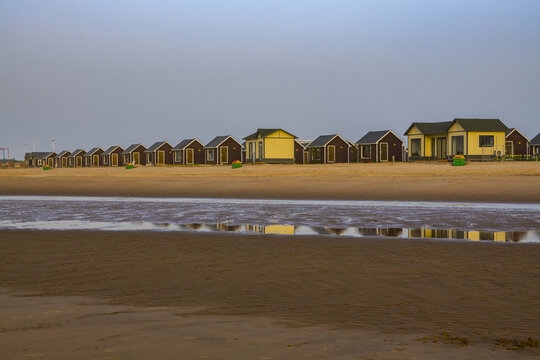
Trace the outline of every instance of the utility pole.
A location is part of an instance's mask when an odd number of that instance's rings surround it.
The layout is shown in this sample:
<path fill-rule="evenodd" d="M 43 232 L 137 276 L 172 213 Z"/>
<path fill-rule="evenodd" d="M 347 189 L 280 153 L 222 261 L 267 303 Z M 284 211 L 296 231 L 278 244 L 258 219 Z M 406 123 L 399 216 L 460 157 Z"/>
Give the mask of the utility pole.
<path fill-rule="evenodd" d="M 34 137 L 33 139 L 33 152 L 37 151 L 36 150 L 36 142 Z"/>
<path fill-rule="evenodd" d="M 52 151 L 54 154 L 55 150 L 55 139 L 54 138 L 50 141 L 52 141 Z"/>

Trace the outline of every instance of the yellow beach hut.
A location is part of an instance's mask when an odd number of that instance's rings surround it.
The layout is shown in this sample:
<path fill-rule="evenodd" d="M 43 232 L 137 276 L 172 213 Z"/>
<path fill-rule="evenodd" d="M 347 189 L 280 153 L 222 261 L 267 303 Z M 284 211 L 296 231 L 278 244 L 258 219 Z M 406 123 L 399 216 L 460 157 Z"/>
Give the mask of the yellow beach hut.
<path fill-rule="evenodd" d="M 286 131 L 281 129 L 257 129 L 257 131 L 250 135 L 245 137 L 246 145 L 246 162 L 286 163 L 294 163 L 295 157 L 295 148 L 294 141 L 297 137 Z"/>

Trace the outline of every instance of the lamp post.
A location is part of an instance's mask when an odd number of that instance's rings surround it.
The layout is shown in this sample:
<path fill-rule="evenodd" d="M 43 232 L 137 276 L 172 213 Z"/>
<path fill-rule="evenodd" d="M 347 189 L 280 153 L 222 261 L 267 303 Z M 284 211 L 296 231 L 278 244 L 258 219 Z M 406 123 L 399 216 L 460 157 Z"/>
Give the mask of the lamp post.
<path fill-rule="evenodd" d="M 54 137 L 51 141 L 52 143 L 52 152 L 55 152 L 55 141 Z"/>

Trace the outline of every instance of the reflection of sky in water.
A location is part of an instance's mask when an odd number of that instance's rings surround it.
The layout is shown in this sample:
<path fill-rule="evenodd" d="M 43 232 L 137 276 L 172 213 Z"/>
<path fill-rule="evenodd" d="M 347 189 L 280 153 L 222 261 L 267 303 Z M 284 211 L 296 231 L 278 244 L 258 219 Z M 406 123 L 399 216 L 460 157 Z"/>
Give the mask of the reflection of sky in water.
<path fill-rule="evenodd" d="M 435 203 L 423 202 L 273 200 L 207 199 L 177 199 L 81 197 L 11 196 L 0 197 L 0 228 L 72 229 L 139 230 L 188 230 L 195 231 L 214 226 L 214 231 L 234 231 L 272 233 L 317 234 L 352 236 L 370 236 L 436 238 L 473 238 L 477 240 L 499 240 L 503 235 L 488 235 L 505 233 L 504 238 L 522 241 L 530 241 L 537 237 L 536 232 L 520 233 L 529 230 L 540 230 L 540 204 Z M 257 231 L 251 228 L 259 226 L 264 231 Z"/>

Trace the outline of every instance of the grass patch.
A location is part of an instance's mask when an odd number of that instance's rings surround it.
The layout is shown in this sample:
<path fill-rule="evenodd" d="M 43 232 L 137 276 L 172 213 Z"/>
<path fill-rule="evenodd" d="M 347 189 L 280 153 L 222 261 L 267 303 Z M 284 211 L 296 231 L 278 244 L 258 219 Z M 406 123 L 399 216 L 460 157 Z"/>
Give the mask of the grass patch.
<path fill-rule="evenodd" d="M 453 336 L 446 332 L 442 332 L 440 335 L 436 335 L 422 338 L 415 340 L 421 341 L 424 343 L 429 342 L 436 343 L 453 344 L 461 346 L 465 346 L 470 344 L 471 343 L 469 339 L 465 337 L 459 336 Z"/>
<path fill-rule="evenodd" d="M 532 347 L 536 348 L 540 347 L 540 340 L 530 336 L 527 340 L 516 338 L 498 338 L 494 341 L 496 345 L 503 346 L 510 350 L 522 350 L 528 348 L 532 348 Z"/>

